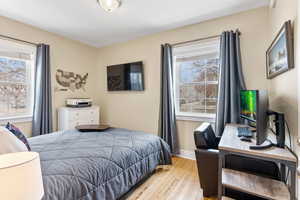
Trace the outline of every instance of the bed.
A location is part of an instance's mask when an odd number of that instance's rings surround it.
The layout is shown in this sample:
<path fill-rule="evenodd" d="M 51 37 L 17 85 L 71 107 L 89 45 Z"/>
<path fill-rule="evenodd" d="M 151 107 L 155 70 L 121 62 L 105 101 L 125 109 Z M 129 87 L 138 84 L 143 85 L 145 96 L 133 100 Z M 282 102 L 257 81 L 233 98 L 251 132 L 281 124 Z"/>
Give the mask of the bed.
<path fill-rule="evenodd" d="M 143 132 L 112 128 L 104 132 L 96 132 L 82 133 L 75 130 L 71 130 L 30 138 L 29 141 L 32 151 L 40 152 L 41 166 L 42 170 L 45 194 L 42 200 L 114 200 L 120 198 L 143 179 L 153 172 L 158 165 L 167 165 L 171 164 L 170 150 L 167 144 L 157 136 Z"/>

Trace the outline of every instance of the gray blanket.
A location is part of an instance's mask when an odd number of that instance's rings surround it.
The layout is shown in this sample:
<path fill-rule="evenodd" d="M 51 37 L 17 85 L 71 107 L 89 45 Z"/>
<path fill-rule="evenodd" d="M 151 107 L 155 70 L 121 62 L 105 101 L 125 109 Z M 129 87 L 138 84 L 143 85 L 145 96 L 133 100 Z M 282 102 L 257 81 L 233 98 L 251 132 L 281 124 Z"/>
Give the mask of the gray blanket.
<path fill-rule="evenodd" d="M 54 133 L 29 139 L 32 150 L 40 153 L 41 163 L 45 194 L 43 200 L 116 200 L 127 192 L 143 178 L 155 170 L 158 165 L 164 165 L 171 164 L 171 158 L 168 145 L 157 136 L 140 132 L 121 129 L 110 129 L 104 132 L 99 132 L 81 133 L 75 130 Z"/>

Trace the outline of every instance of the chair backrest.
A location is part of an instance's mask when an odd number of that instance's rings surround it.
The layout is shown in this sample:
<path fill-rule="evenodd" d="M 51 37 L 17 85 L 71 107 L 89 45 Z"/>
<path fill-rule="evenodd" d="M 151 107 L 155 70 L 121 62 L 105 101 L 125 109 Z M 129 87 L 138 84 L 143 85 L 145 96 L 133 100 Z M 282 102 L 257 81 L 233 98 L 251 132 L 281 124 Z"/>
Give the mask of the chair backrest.
<path fill-rule="evenodd" d="M 207 122 L 203 123 L 194 131 L 194 138 L 196 147 L 200 149 L 217 149 L 218 147 L 218 140 L 210 123 L 205 123 Z"/>

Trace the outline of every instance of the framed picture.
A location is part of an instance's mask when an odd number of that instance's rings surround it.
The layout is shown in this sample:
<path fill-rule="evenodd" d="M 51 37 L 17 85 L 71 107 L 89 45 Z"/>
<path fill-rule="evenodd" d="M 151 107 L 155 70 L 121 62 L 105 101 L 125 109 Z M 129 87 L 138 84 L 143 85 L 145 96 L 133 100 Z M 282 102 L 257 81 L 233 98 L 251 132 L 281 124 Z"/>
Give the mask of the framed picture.
<path fill-rule="evenodd" d="M 267 67 L 267 79 L 271 79 L 278 75 L 283 73 L 293 68 L 294 66 L 294 57 L 293 38 L 293 34 L 292 30 L 291 21 L 288 21 L 284 23 L 284 24 L 269 48 L 266 53 Z"/>

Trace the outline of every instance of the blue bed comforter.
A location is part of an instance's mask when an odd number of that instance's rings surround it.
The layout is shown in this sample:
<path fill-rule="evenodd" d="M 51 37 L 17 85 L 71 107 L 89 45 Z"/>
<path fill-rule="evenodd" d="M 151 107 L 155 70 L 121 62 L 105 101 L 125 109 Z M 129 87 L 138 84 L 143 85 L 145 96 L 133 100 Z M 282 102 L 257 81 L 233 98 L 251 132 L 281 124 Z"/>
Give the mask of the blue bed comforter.
<path fill-rule="evenodd" d="M 141 132 L 122 129 L 110 129 L 104 132 L 98 132 L 82 133 L 75 130 L 54 133 L 29 139 L 32 150 L 40 153 L 41 164 L 42 170 L 45 194 L 43 200 L 116 200 L 127 192 L 143 178 L 153 172 L 158 165 L 166 165 L 171 164 L 171 158 L 168 145 L 158 137 L 154 135 Z"/>

